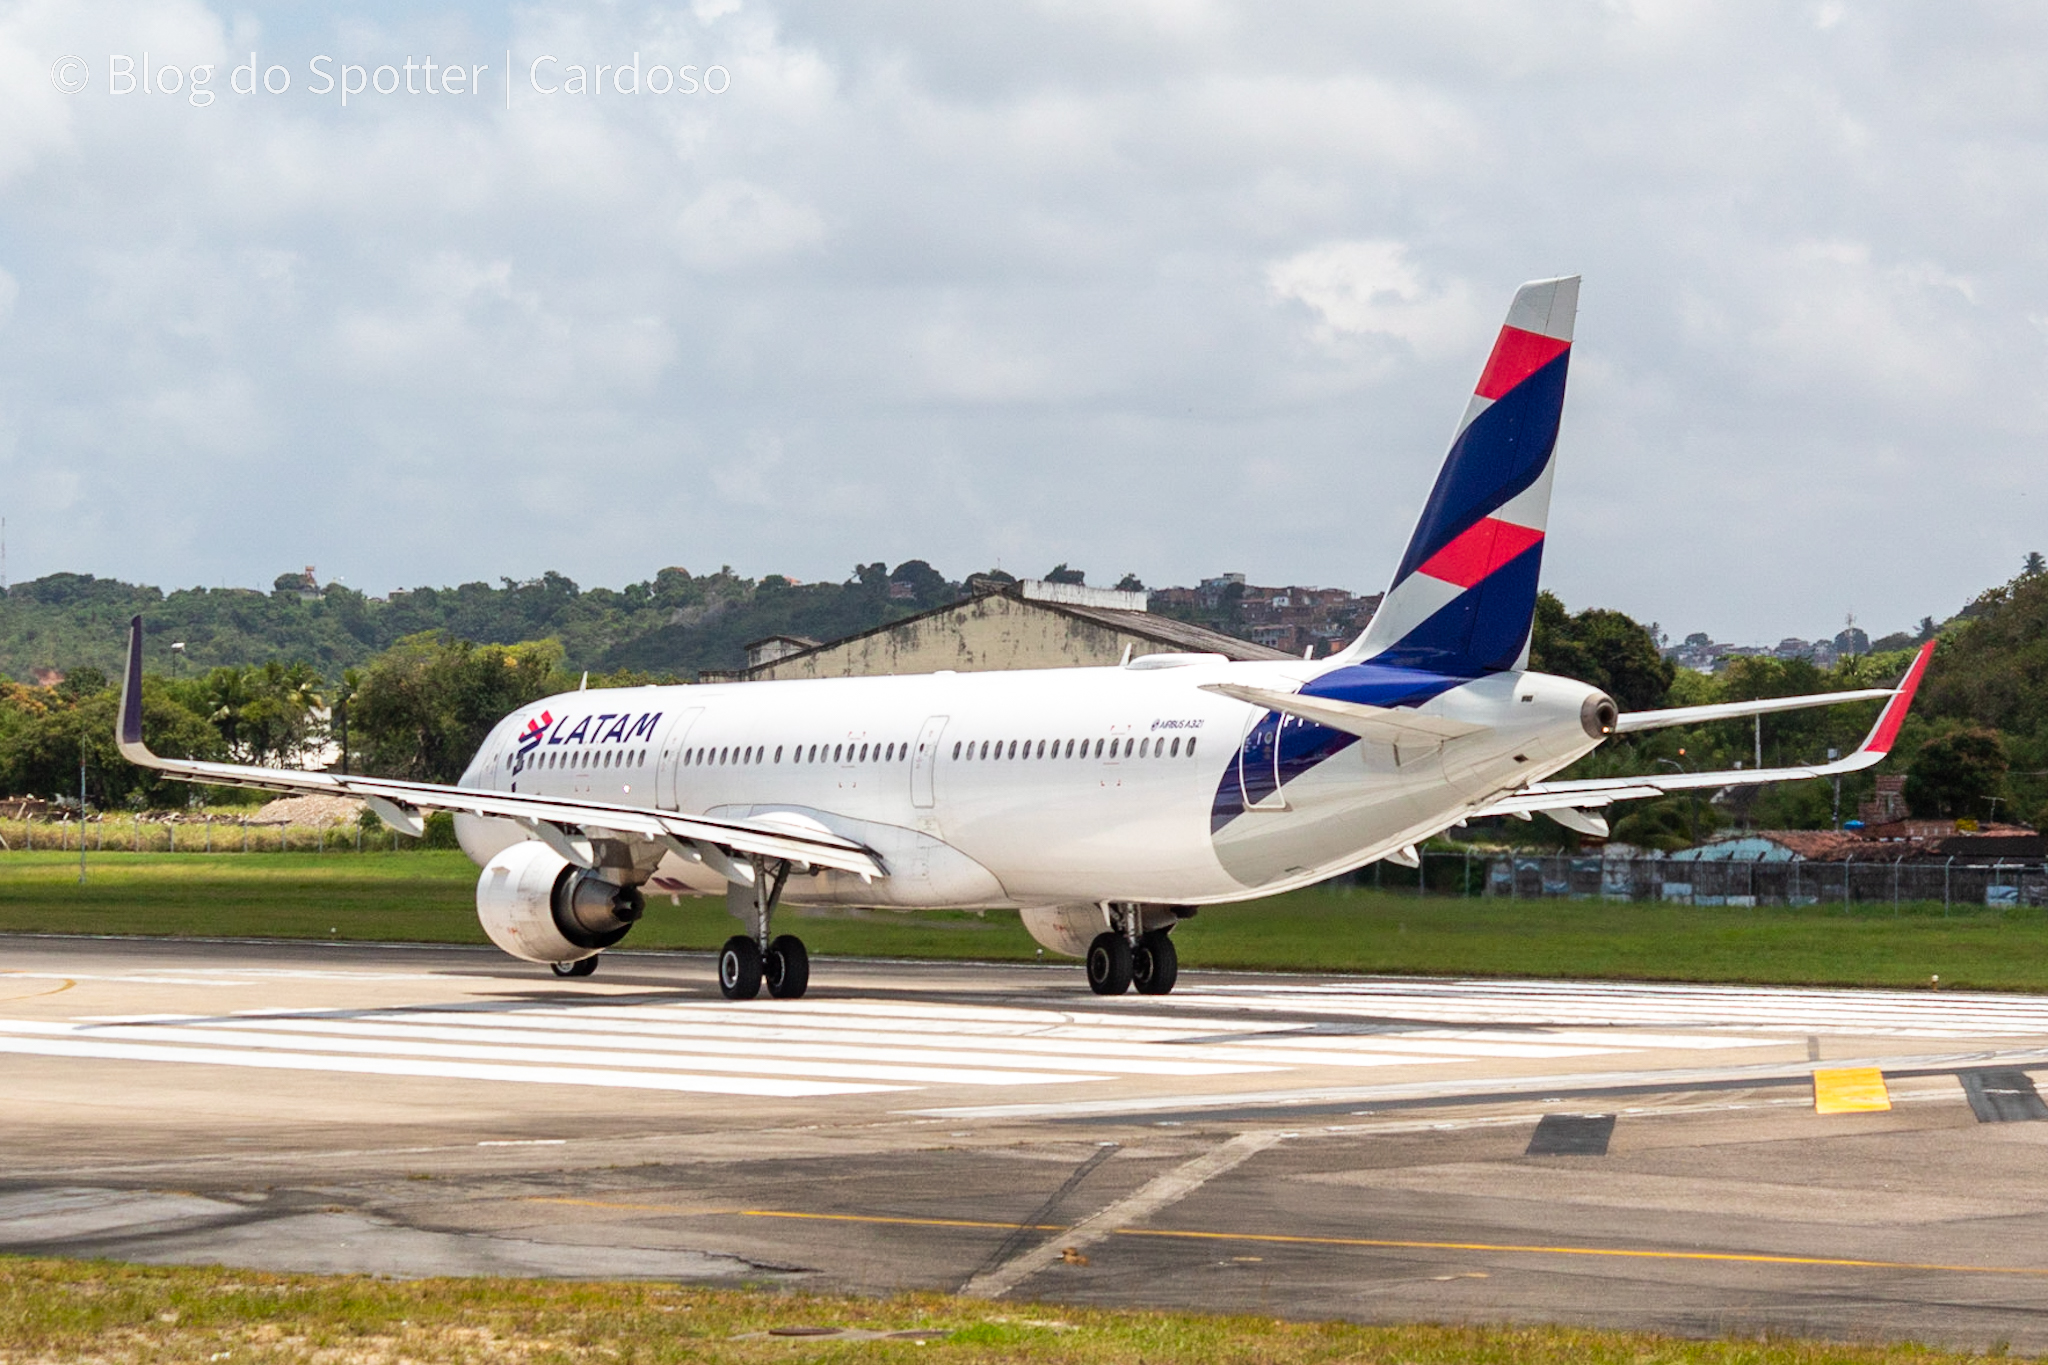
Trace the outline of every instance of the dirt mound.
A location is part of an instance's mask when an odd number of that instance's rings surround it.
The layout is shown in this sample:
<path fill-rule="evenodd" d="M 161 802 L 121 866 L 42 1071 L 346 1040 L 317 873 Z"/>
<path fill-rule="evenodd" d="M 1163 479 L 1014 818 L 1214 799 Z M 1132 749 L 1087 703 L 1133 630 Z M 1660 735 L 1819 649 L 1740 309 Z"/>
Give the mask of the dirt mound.
<path fill-rule="evenodd" d="M 248 819 L 250 823 L 268 825 L 318 826 L 353 825 L 365 807 L 362 801 L 350 797 L 323 795 L 306 795 L 280 798 L 266 804 Z"/>

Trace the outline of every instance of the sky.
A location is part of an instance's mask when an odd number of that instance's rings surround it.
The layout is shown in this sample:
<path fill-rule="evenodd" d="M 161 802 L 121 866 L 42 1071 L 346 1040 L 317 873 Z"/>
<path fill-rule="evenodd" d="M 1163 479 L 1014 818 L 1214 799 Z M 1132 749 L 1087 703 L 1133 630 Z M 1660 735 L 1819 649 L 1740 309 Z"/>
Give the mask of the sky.
<path fill-rule="evenodd" d="M 996 565 L 1024 577 L 1061 563 L 1163 586 L 1236 570 L 1261 583 L 1384 587 L 1516 284 L 1562 273 L 1585 277 L 1543 573 L 1563 599 L 1741 643 L 1832 635 L 1850 612 L 1873 636 L 1949 615 L 2047 544 L 2048 426 L 2048 9 L 2008 4 L 1544 3 L 860 3 L 209 5 L 205 3 L 0 3 L 0 499 L 12 582 L 65 570 L 172 586 L 258 586 L 302 565 L 366 591 L 564 572 L 586 585 L 637 582 L 664 566 L 839 580 L 857 563 L 925 558 L 953 577 Z"/>

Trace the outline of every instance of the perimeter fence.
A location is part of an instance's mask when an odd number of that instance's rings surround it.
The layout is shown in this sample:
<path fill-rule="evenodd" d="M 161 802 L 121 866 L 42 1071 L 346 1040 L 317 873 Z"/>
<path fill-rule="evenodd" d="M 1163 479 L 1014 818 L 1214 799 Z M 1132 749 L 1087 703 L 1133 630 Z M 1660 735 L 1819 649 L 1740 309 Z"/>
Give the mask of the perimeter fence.
<path fill-rule="evenodd" d="M 1739 907 L 1937 903 L 1945 907 L 2048 907 L 2048 865 L 2038 860 L 1994 860 L 1916 856 L 1836 861 L 1613 858 L 1590 854 L 1547 854 L 1476 850 L 1426 852 L 1420 870 L 1380 863 L 1354 874 L 1353 881 L 1392 893 L 1508 899 L 1575 899 Z"/>
<path fill-rule="evenodd" d="M 0 851 L 79 851 L 81 842 L 89 852 L 184 853 L 341 853 L 406 852 L 447 842 L 434 839 L 432 826 L 426 840 L 396 834 L 380 824 L 283 825 L 214 817 L 166 819 L 119 815 L 89 816 L 82 822 L 74 818 L 0 820 Z"/>

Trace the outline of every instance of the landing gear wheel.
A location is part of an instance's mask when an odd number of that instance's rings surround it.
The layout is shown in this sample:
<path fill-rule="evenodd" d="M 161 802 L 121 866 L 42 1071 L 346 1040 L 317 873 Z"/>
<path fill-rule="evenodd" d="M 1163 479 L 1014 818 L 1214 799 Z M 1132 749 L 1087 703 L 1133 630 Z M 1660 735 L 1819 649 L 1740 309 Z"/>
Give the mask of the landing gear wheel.
<path fill-rule="evenodd" d="M 596 954 L 576 961 L 566 963 L 558 962 L 550 964 L 553 975 L 562 978 L 582 978 L 592 976 L 597 968 L 599 959 Z"/>
<path fill-rule="evenodd" d="M 771 996 L 782 999 L 793 999 L 803 996 L 807 988 L 809 967 L 807 950 L 801 940 L 793 935 L 781 935 L 770 943 L 763 965 L 765 981 Z"/>
<path fill-rule="evenodd" d="M 1139 993 L 1149 995 L 1163 995 L 1172 991 L 1177 979 L 1177 952 L 1167 930 L 1155 930 L 1142 935 L 1132 953 L 1132 984 Z"/>
<path fill-rule="evenodd" d="M 1097 995 L 1112 996 L 1123 994 L 1131 986 L 1133 965 L 1130 945 L 1122 935 L 1105 931 L 1092 941 L 1086 961 L 1087 978 L 1091 989 Z"/>
<path fill-rule="evenodd" d="M 725 942 L 718 958 L 719 985 L 725 998 L 737 1000 L 752 999 L 758 995 L 763 979 L 762 955 L 754 938 L 738 934 Z"/>

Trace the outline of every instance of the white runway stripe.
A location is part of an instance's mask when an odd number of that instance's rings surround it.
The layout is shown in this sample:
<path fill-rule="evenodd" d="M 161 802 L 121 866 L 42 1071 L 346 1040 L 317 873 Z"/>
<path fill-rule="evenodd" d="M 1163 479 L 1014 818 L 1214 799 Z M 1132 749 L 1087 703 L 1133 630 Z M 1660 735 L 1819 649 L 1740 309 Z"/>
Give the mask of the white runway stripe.
<path fill-rule="evenodd" d="M 893 1050 L 815 1041 L 795 1043 L 763 1039 L 625 1035 L 612 1028 L 603 1033 L 606 1047 L 659 1054 L 689 1053 L 692 1065 L 704 1066 L 708 1057 L 718 1057 L 717 1066 L 735 1065 L 727 1059 L 772 1058 L 802 1072 L 814 1061 L 871 1066 L 912 1064 L 924 1073 L 919 1079 L 981 1084 L 1041 1083 L 1054 1080 L 1101 1079 L 1106 1066 L 1128 1074 L 1192 1076 L 1263 1072 L 1272 1067 L 1166 1059 L 1033 1055 L 1022 1057 L 991 1052 L 926 1047 Z M 584 1043 L 589 1024 L 555 1019 L 522 1023 L 520 1018 L 464 1019 L 458 1027 L 445 1026 L 451 1015 L 373 1021 L 291 1018 L 271 1018 L 261 1022 L 264 1029 L 279 1032 L 337 1035 L 373 1039 L 395 1036 L 433 1041 L 476 1042 L 532 1048 L 553 1048 Z M 1048 1072 L 1088 1072 L 1083 1076 L 1052 1075 Z M 639 1065 L 662 1064 L 652 1056 Z"/>
<path fill-rule="evenodd" d="M 587 1086 L 765 1097 L 798 1098 L 888 1091 L 903 1088 L 889 1085 L 851 1085 L 732 1076 L 695 1076 L 671 1073 L 608 1071 L 600 1068 L 513 1066 L 361 1056 L 341 1056 L 136 1044 L 83 1038 L 0 1036 L 0 1054 L 204 1064 L 282 1070 Z"/>
<path fill-rule="evenodd" d="M 1026 1085 L 1105 1079 L 1101 1074 L 1076 1076 L 1047 1072 L 796 1061 L 761 1057 L 677 1057 L 628 1050 L 552 1046 L 526 1047 L 389 1038 L 358 1040 L 210 1025 L 173 1026 L 93 1026 L 73 1036 L 104 1037 L 121 1041 L 239 1049 L 345 1053 L 374 1052 L 390 1056 L 457 1059 L 510 1064 L 556 1064 L 609 1069 L 638 1068 L 824 1077 L 829 1079 L 937 1084 Z M 72 1032 L 68 1026 L 40 1026 L 0 1020 L 0 1033 Z"/>

